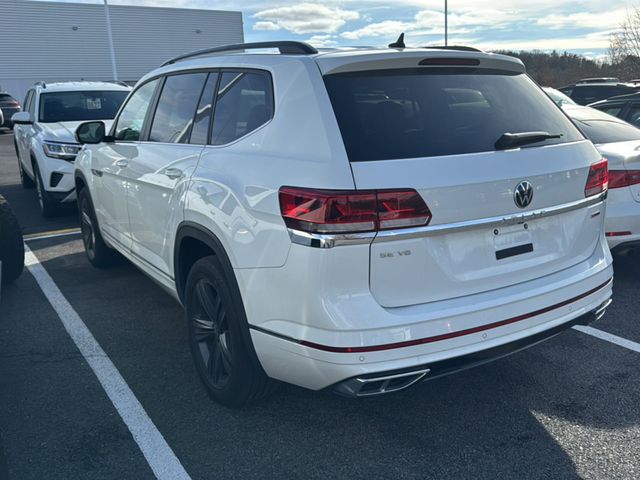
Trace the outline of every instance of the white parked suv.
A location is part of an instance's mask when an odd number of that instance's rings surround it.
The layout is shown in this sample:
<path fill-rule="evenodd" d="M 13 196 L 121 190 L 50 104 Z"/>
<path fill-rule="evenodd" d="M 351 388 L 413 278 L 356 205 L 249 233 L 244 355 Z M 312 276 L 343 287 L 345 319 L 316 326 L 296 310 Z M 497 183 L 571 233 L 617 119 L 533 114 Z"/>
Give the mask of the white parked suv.
<path fill-rule="evenodd" d="M 24 111 L 16 113 L 11 118 L 14 125 L 14 144 L 19 163 L 20 174 L 23 187 L 28 188 L 36 187 L 41 213 L 45 216 L 50 216 L 58 209 L 61 203 L 74 202 L 76 198 L 73 174 L 73 163 L 77 154 L 81 147 L 77 142 L 74 135 L 76 128 L 80 123 L 90 120 L 102 120 L 108 123 L 112 120 L 131 89 L 125 84 L 110 82 L 83 82 L 36 83 L 27 93 L 24 104 Z"/>
<path fill-rule="evenodd" d="M 390 392 L 511 353 L 550 337 L 577 323 L 588 323 L 602 315 L 612 295 L 612 259 L 603 234 L 608 167 L 599 152 L 528 76 L 518 59 L 468 50 L 391 48 L 318 51 L 303 42 L 270 42 L 214 49 L 175 59 L 142 78 L 107 132 L 100 121 L 80 125 L 76 136 L 86 145 L 76 159 L 75 172 L 84 241 L 89 260 L 96 266 L 108 266 L 116 249 L 183 303 L 186 311 L 190 346 L 198 373 L 212 398 L 227 405 L 243 405 L 270 391 L 276 379 L 315 390 L 329 387 L 347 396 L 364 396 Z M 275 47 L 280 53 L 259 52 L 258 47 Z"/>

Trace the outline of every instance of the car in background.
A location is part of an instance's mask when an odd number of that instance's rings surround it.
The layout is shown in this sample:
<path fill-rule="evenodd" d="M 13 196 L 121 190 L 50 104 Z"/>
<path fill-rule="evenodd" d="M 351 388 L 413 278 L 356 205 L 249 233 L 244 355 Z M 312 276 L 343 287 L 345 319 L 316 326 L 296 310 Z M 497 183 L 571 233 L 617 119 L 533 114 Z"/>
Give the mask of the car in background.
<path fill-rule="evenodd" d="M 576 84 L 583 84 L 606 83 L 620 83 L 620 79 L 616 77 L 594 77 L 590 78 L 587 78 L 581 79 L 576 82 Z"/>
<path fill-rule="evenodd" d="M 12 128 L 13 126 L 11 119 L 13 115 L 21 110 L 21 106 L 18 100 L 17 100 L 8 93 L 6 92 L 0 92 L 0 109 L 2 110 L 4 119 L 0 124 L 0 128 L 4 127 L 7 128 Z"/>
<path fill-rule="evenodd" d="M 572 99 L 563 93 L 556 89 L 549 87 L 542 87 L 545 92 L 559 107 L 565 104 L 576 104 Z"/>
<path fill-rule="evenodd" d="M 603 231 L 608 167 L 597 150 L 527 75 L 524 65 L 515 58 L 469 50 L 393 48 L 321 51 L 301 42 L 286 41 L 221 47 L 176 58 L 141 79 L 108 132 L 101 122 L 86 122 L 77 128 L 77 139 L 85 144 L 75 163 L 82 236 L 89 262 L 98 267 L 108 267 L 116 250 L 185 304 L 188 340 L 198 373 L 211 397 L 227 405 L 241 406 L 271 392 L 274 378 L 315 390 L 328 387 L 351 397 L 385 394 L 513 352 L 542 341 L 577 323 L 588 323 L 600 317 L 610 301 L 613 270 Z M 268 48 L 280 49 L 280 54 L 224 53 Z"/>
<path fill-rule="evenodd" d="M 571 98 L 576 103 L 580 105 L 586 105 L 615 96 L 634 93 L 640 91 L 640 85 L 635 85 L 623 83 L 603 82 L 601 83 L 579 83 L 562 87 L 558 89 L 563 93 Z"/>
<path fill-rule="evenodd" d="M 73 164 L 81 146 L 77 141 L 74 134 L 76 127 L 81 123 L 88 120 L 101 120 L 109 125 L 132 88 L 123 84 L 111 82 L 84 82 L 37 83 L 27 92 L 24 111 L 13 115 L 15 139 L 14 144 L 19 163 L 19 169 L 23 188 L 29 188 L 35 186 L 42 216 L 52 216 L 62 203 L 74 202 L 76 198 L 73 175 Z"/>
<path fill-rule="evenodd" d="M 612 253 L 625 253 L 640 246 L 640 129 L 633 126 L 619 119 L 594 108 L 575 105 L 564 105 L 562 108 L 578 127 L 594 144 L 599 151 L 609 161 L 609 185 L 605 227 L 607 240 Z"/>
<path fill-rule="evenodd" d="M 595 108 L 608 114 L 619 118 L 627 122 L 636 127 L 640 127 L 640 92 L 631 94 L 618 96 L 590 104 L 589 107 Z"/>
<path fill-rule="evenodd" d="M 3 125 L 4 121 L 4 118 L 3 113 L 1 108 L 0 111 L 0 126 Z"/>
<path fill-rule="evenodd" d="M 4 197 L 0 194 L 0 283 L 3 285 L 10 283 L 17 279 L 23 271 L 25 253 L 22 232 L 15 215 Z"/>

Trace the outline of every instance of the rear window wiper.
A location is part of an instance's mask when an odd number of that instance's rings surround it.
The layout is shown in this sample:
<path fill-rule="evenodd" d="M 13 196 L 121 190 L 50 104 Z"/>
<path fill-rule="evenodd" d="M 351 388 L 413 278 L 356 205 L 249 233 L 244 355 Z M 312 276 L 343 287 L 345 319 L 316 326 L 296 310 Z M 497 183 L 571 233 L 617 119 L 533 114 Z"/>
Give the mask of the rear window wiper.
<path fill-rule="evenodd" d="M 505 133 L 496 141 L 495 146 L 496 150 L 505 150 L 550 139 L 562 138 L 563 134 L 551 134 L 547 132 L 539 131 L 537 132 Z"/>

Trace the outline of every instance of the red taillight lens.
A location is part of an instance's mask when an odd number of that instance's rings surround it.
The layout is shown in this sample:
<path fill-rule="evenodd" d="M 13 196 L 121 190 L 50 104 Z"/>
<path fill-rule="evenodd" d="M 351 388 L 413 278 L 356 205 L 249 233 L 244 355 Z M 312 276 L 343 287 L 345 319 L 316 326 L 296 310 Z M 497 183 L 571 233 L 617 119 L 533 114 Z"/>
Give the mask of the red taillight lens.
<path fill-rule="evenodd" d="M 586 198 L 606 191 L 608 187 L 608 163 L 605 158 L 601 161 L 591 165 L 586 185 L 584 191 Z"/>
<path fill-rule="evenodd" d="M 372 232 L 382 229 L 404 228 L 427 225 L 431 219 L 431 214 L 426 204 L 415 190 L 373 191 L 341 191 L 319 190 L 290 187 L 282 187 L 279 192 L 280 208 L 286 225 L 291 228 L 313 233 L 345 233 Z"/>
<path fill-rule="evenodd" d="M 396 191 L 378 191 L 377 196 L 378 229 L 382 230 L 400 228 L 404 228 L 427 225 L 431 219 L 431 212 L 422 198 L 415 190 L 400 190 Z"/>
<path fill-rule="evenodd" d="M 637 184 L 640 184 L 640 170 L 633 170 L 629 171 L 623 170 L 609 170 L 609 188 L 613 189 L 625 187 Z"/>

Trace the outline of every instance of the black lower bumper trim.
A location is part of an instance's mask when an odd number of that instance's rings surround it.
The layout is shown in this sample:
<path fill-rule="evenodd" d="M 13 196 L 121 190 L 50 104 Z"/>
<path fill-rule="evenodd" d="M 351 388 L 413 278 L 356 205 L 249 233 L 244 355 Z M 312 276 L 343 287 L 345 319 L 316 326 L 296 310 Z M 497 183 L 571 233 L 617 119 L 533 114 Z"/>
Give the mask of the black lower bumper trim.
<path fill-rule="evenodd" d="M 502 358 L 535 345 L 551 338 L 576 325 L 588 325 L 601 316 L 605 307 L 611 302 L 608 298 L 602 305 L 590 312 L 565 323 L 531 336 L 509 343 L 488 349 L 457 357 L 426 364 L 406 368 L 368 374 L 358 376 L 359 379 L 375 378 L 383 376 L 392 376 L 414 371 L 428 369 L 429 373 L 425 376 L 422 381 L 430 380 L 471 368 Z M 334 385 L 334 388 L 344 382 L 351 380 L 349 379 Z"/>

